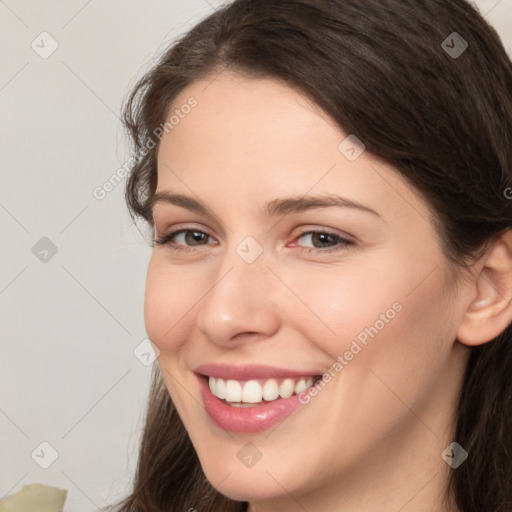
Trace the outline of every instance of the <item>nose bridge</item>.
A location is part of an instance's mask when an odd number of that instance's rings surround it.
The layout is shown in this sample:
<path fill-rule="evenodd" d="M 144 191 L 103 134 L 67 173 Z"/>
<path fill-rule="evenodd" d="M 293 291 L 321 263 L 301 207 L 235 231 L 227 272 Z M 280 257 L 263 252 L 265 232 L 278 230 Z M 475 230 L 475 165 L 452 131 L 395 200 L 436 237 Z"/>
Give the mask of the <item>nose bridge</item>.
<path fill-rule="evenodd" d="M 246 237 L 236 246 L 226 250 L 214 271 L 215 276 L 208 291 L 201 302 L 197 318 L 198 328 L 212 341 L 220 344 L 231 341 L 234 336 L 243 333 L 256 333 L 269 335 L 278 327 L 278 312 L 272 299 L 272 275 L 266 267 L 267 262 L 261 245 L 252 237 Z"/>

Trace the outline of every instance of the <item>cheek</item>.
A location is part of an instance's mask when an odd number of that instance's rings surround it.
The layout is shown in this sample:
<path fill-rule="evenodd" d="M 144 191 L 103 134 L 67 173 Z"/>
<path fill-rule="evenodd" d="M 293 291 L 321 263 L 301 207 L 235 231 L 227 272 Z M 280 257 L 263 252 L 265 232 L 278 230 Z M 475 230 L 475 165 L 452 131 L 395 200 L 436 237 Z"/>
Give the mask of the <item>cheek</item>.
<path fill-rule="evenodd" d="M 400 282 L 390 275 L 384 276 L 382 262 L 372 267 L 368 262 L 346 261 L 336 267 L 315 268 L 306 272 L 290 268 L 283 272 L 283 279 L 294 293 L 296 297 L 289 297 L 287 317 L 293 321 L 297 330 L 306 334 L 306 338 L 317 344 L 322 344 L 322 348 L 334 358 L 348 350 L 352 340 L 359 339 L 363 344 L 368 335 L 368 329 L 375 325 L 380 332 L 399 316 L 400 304 L 404 295 Z"/>
<path fill-rule="evenodd" d="M 417 265 L 411 265 L 408 259 L 401 261 L 396 256 L 393 260 L 381 259 L 377 262 L 346 262 L 337 268 L 318 268 L 307 272 L 298 272 L 292 268 L 282 269 L 283 279 L 293 291 L 297 298 L 291 297 L 287 306 L 286 318 L 293 323 L 296 331 L 300 332 L 333 360 L 342 355 L 354 372 L 357 367 L 368 367 L 409 368 L 410 378 L 414 378 L 416 370 L 424 373 L 426 357 L 435 365 L 450 349 L 450 340 L 455 337 L 456 322 L 449 310 L 451 306 L 443 295 L 443 287 L 447 283 L 440 268 L 425 279 L 428 270 L 436 266 L 432 261 Z"/>
<path fill-rule="evenodd" d="M 159 255 L 153 255 L 150 261 L 146 278 L 146 284 L 144 306 L 144 317 L 146 329 L 149 338 L 162 352 L 177 351 L 184 340 L 184 330 L 187 325 L 188 319 L 194 312 L 194 305 L 198 303 L 201 296 L 201 284 L 192 279 L 183 278 L 183 272 L 165 263 Z"/>

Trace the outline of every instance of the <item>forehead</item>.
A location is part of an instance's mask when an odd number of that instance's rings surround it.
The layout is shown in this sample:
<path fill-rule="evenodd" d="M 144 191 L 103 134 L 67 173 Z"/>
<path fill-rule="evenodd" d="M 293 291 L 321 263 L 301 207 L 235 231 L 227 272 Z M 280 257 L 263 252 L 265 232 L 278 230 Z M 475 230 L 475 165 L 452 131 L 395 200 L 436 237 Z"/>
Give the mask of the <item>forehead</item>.
<path fill-rule="evenodd" d="M 332 120 L 313 103 L 295 89 L 276 79 L 266 78 L 257 79 L 229 72 L 193 82 L 176 97 L 170 113 L 182 110 L 192 97 L 198 104 L 179 120 L 162 143 L 170 151 L 177 151 L 185 145 L 189 149 L 195 147 L 198 153 L 222 149 L 227 159 L 231 156 L 239 158 L 249 157 L 254 161 L 258 160 L 282 158 L 293 159 L 295 155 L 306 155 L 305 149 L 314 147 L 318 150 L 329 151 L 335 154 L 337 145 L 332 145 L 344 135 Z M 330 140 L 325 139 L 329 131 Z M 222 155 L 216 154 L 217 159 Z"/>
<path fill-rule="evenodd" d="M 394 169 L 377 156 L 366 152 L 351 162 L 339 149 L 350 134 L 346 133 L 323 111 L 302 93 L 279 80 L 268 78 L 253 78 L 228 72 L 192 82 L 174 101 L 169 117 L 174 115 L 173 127 L 162 139 L 158 156 L 158 190 L 171 190 L 183 193 L 192 192 L 206 199 L 220 197 L 241 208 L 247 207 L 248 203 L 267 201 L 284 195 L 303 195 L 309 192 L 322 193 L 339 193 L 357 200 L 366 201 L 400 215 L 415 218 L 418 214 L 429 217 L 429 208 L 423 200 Z M 196 105 L 192 108 L 182 108 L 192 100 Z"/>

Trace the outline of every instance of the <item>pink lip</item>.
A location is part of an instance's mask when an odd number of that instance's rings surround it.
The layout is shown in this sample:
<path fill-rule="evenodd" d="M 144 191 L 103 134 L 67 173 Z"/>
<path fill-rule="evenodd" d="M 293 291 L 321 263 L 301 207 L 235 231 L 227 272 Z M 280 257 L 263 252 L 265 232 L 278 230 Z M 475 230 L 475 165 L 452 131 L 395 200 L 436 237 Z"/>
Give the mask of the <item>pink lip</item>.
<path fill-rule="evenodd" d="M 232 407 L 216 397 L 210 391 L 207 378 L 201 375 L 196 375 L 199 383 L 202 399 L 206 410 L 211 419 L 221 428 L 224 430 L 237 433 L 251 433 L 263 431 L 283 421 L 297 409 L 304 405 L 299 400 L 298 395 L 294 395 L 286 399 L 278 399 L 267 404 L 248 408 L 240 408 Z"/>
<path fill-rule="evenodd" d="M 255 365 L 235 366 L 224 364 L 212 363 L 199 366 L 193 371 L 198 374 L 215 377 L 215 378 L 230 379 L 241 381 L 245 381 L 253 379 L 264 379 L 284 377 L 288 377 L 292 378 L 308 376 L 315 376 L 322 375 L 323 371 L 312 372 L 308 371 L 295 371 L 283 368 Z"/>

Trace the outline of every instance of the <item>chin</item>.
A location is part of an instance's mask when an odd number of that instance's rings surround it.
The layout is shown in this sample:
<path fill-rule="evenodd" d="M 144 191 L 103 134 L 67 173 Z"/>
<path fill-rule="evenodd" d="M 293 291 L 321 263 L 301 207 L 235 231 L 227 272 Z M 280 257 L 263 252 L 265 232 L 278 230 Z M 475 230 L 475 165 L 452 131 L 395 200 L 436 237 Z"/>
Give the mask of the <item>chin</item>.
<path fill-rule="evenodd" d="M 290 463 L 285 466 L 279 465 L 263 456 L 251 467 L 247 467 L 243 462 L 244 449 L 251 446 L 251 441 L 237 440 L 233 439 L 231 449 L 225 449 L 218 452 L 205 447 L 205 452 L 198 451 L 199 459 L 204 473 L 209 482 L 222 494 L 235 501 L 265 501 L 282 497 L 284 488 L 293 494 L 297 494 L 297 476 Z M 289 461 L 283 452 L 284 460 Z"/>

